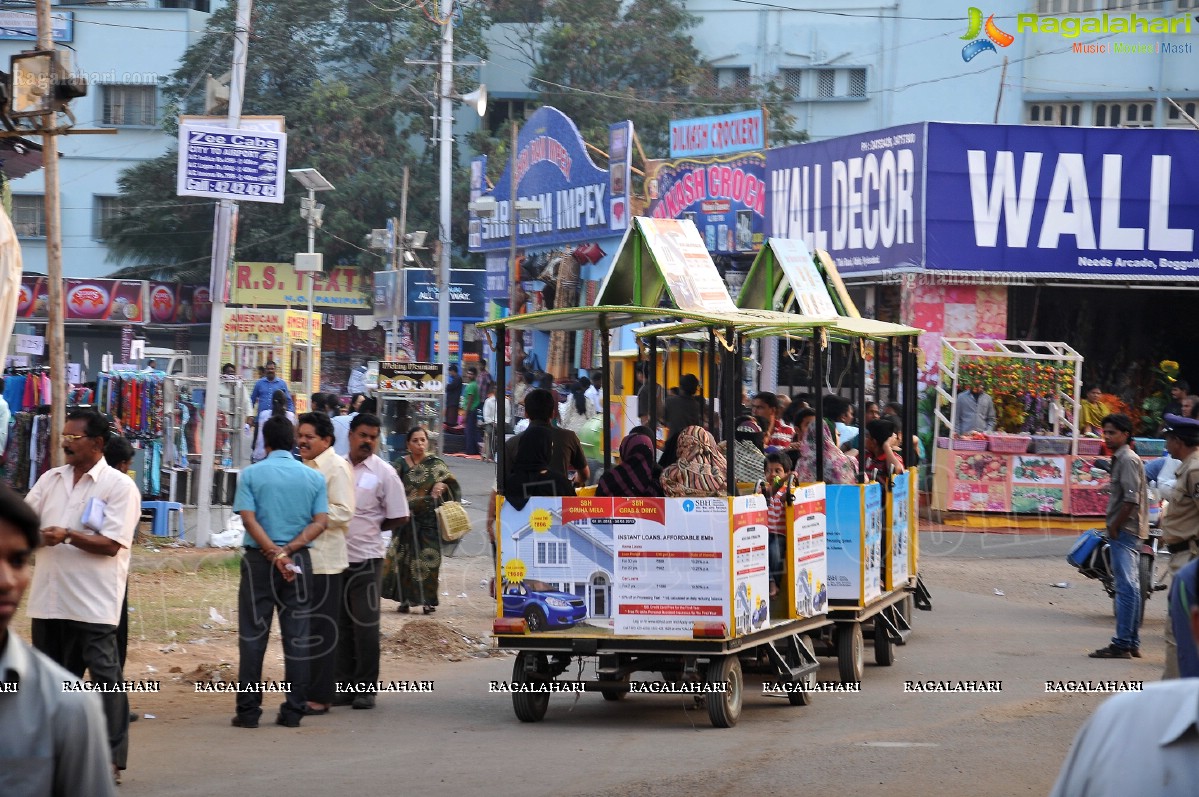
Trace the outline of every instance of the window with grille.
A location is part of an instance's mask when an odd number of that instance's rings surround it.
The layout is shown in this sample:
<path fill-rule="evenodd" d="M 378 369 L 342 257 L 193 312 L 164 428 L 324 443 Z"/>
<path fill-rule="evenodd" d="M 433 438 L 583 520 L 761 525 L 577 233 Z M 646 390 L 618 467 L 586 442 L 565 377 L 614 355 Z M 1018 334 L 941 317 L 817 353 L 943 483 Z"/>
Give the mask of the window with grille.
<path fill-rule="evenodd" d="M 851 97 L 866 97 L 867 88 L 866 69 L 850 69 L 847 95 Z"/>
<path fill-rule="evenodd" d="M 830 98 L 835 96 L 836 72 L 833 70 L 822 69 L 817 71 L 817 95 L 821 98 Z"/>
<path fill-rule="evenodd" d="M 93 212 L 92 239 L 99 241 L 106 241 L 112 236 L 112 223 L 124 213 L 124 207 L 119 197 L 95 195 L 93 199 Z"/>
<path fill-rule="evenodd" d="M 1103 10 L 1114 11 L 1136 12 L 1149 11 L 1162 11 L 1164 3 L 1163 0 L 1104 0 L 1103 5 Z"/>
<path fill-rule="evenodd" d="M 569 548 L 566 542 L 549 541 L 545 542 L 538 541 L 536 545 L 536 552 L 535 559 L 537 565 L 569 565 Z"/>
<path fill-rule="evenodd" d="M 724 89 L 733 88 L 747 88 L 750 83 L 750 67 L 717 67 L 712 70 L 713 82 L 716 88 Z"/>
<path fill-rule="evenodd" d="M 157 112 L 157 87 L 152 85 L 106 85 L 101 87 L 103 107 L 101 124 L 117 126 L 154 126 L 158 123 Z"/>
<path fill-rule="evenodd" d="M 44 212 L 44 195 L 13 195 L 11 219 L 18 237 L 33 237 L 44 238 L 46 234 Z"/>
<path fill-rule="evenodd" d="M 1094 115 L 1094 126 L 1105 127 L 1152 127 L 1154 123 L 1154 103 L 1136 102 L 1107 102 L 1095 104 Z"/>
<path fill-rule="evenodd" d="M 780 71 L 781 81 L 785 90 L 790 97 L 797 99 L 803 96 L 802 86 L 804 70 L 800 69 L 784 69 Z"/>
<path fill-rule="evenodd" d="M 1079 103 L 1034 103 L 1027 105 L 1026 122 L 1030 124 L 1066 126 L 1081 126 L 1082 107 Z"/>
<path fill-rule="evenodd" d="M 1177 0 L 1177 7 L 1178 11 L 1199 10 L 1199 0 Z"/>
<path fill-rule="evenodd" d="M 1167 110 L 1167 117 L 1166 124 L 1169 126 L 1182 126 L 1189 127 L 1190 124 L 1179 110 L 1173 105 L 1168 105 Z M 1199 118 L 1195 115 L 1199 109 L 1199 103 L 1193 100 L 1175 100 L 1182 107 L 1182 111 L 1193 119 Z"/>

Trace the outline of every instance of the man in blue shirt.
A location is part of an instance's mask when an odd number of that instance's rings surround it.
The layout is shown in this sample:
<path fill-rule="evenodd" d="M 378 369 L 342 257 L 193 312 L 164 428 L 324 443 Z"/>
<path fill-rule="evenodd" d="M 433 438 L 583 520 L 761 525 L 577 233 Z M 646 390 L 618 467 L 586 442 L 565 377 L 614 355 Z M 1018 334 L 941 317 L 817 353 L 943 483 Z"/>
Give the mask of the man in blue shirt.
<path fill-rule="evenodd" d="M 285 679 L 291 686 L 275 722 L 286 727 L 297 727 L 306 711 L 309 674 L 308 653 L 303 649 L 309 637 L 308 602 L 311 590 L 308 583 L 312 570 L 308 547 L 326 529 L 328 518 L 327 494 L 324 477 L 291 456 L 295 441 L 295 429 L 286 417 L 276 416 L 266 420 L 261 431 L 268 457 L 244 470 L 239 480 L 233 510 L 240 513 L 246 530 L 238 600 L 239 650 L 238 680 L 244 690 L 237 695 L 237 713 L 232 722 L 234 727 L 256 728 L 261 714 L 262 691 L 252 691 L 260 681 L 274 610 L 278 610 L 285 660 Z"/>
<path fill-rule="evenodd" d="M 265 375 L 256 382 L 252 391 L 250 399 L 255 409 L 255 418 L 260 413 L 271 409 L 271 399 L 275 390 L 281 390 L 287 395 L 288 403 L 288 410 L 294 411 L 294 401 L 284 380 L 277 378 L 277 368 L 275 362 L 269 360 L 265 365 Z"/>

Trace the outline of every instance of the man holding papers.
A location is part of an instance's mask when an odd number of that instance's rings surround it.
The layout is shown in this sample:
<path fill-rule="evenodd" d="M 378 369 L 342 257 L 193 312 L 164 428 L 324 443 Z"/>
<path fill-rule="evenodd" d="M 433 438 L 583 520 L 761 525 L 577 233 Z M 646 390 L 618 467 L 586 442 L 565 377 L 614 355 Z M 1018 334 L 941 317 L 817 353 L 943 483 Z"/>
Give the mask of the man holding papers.
<path fill-rule="evenodd" d="M 124 680 L 118 652 L 117 633 L 130 563 L 130 550 L 140 513 L 140 495 L 134 481 L 108 465 L 102 455 L 111 432 L 108 421 L 92 409 L 69 412 L 61 438 L 66 465 L 45 472 L 25 499 L 41 518 L 42 549 L 38 552 L 28 607 L 34 646 L 81 679 L 86 669 L 93 683 L 118 685 Z M 126 769 L 129 719 L 127 696 L 124 692 L 104 691 L 102 697 L 114 769 Z"/>

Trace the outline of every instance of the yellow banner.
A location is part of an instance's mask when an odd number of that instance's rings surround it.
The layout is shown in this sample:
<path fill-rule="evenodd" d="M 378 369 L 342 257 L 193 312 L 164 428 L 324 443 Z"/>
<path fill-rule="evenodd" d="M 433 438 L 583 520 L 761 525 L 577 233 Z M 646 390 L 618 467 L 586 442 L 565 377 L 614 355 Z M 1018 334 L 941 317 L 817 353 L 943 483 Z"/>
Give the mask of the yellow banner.
<path fill-rule="evenodd" d="M 248 262 L 235 264 L 231 281 L 231 303 L 242 305 L 275 306 L 303 308 L 307 305 L 310 278 L 307 272 L 296 272 L 292 263 L 273 263 Z M 373 310 L 373 278 L 354 266 L 335 266 L 322 273 L 314 273 L 311 279 L 313 283 L 313 306 L 322 309 L 334 309 L 346 312 Z"/>

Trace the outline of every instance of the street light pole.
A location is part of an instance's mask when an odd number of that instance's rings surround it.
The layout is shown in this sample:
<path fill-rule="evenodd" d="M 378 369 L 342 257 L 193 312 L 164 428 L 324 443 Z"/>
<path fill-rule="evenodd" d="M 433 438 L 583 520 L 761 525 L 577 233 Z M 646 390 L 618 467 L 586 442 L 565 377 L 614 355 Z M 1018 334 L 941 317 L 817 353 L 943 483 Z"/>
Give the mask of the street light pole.
<path fill-rule="evenodd" d="M 315 276 L 315 272 L 309 272 L 308 277 L 307 308 L 306 324 L 307 354 L 305 370 L 307 391 L 309 402 L 314 391 L 315 381 L 315 373 L 313 368 L 315 341 L 312 331 Z M 308 189 L 308 208 L 307 251 L 310 255 L 315 254 L 316 206 L 316 191 L 311 185 Z M 312 407 L 308 405 L 311 412 Z"/>
<path fill-rule="evenodd" d="M 448 384 L 448 368 L 450 361 L 450 303 L 449 293 L 450 281 L 450 256 L 452 129 L 453 28 L 454 0 L 448 0 L 444 14 L 440 59 L 440 79 L 438 97 L 440 159 L 439 180 L 439 218 L 438 233 L 439 249 L 438 296 L 438 362 L 443 366 L 443 384 Z"/>

